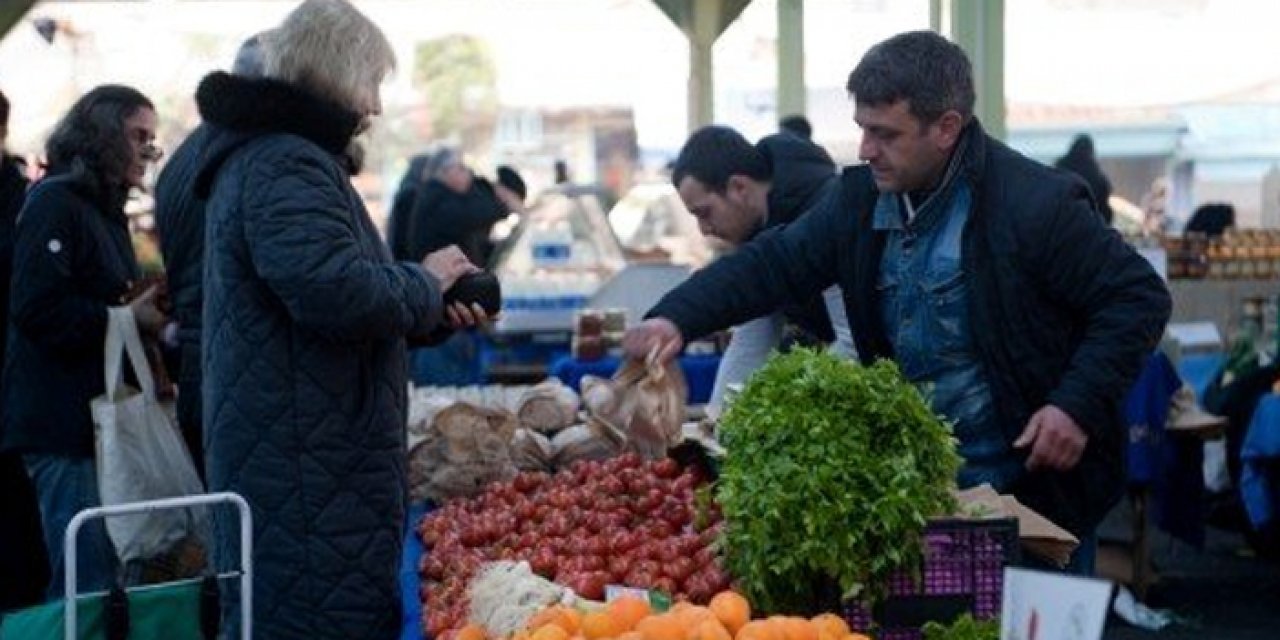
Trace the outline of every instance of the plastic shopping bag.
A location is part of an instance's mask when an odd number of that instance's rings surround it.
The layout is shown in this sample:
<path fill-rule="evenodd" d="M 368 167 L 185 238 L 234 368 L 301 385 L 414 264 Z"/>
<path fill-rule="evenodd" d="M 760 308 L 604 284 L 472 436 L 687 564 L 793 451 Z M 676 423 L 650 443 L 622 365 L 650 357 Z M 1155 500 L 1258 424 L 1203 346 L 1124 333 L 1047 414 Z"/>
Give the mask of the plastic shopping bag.
<path fill-rule="evenodd" d="M 104 374 L 106 393 L 90 401 L 95 428 L 96 460 L 100 498 L 103 506 L 200 493 L 204 490 L 172 416 L 157 399 L 155 385 L 131 309 L 127 307 L 109 308 L 109 319 L 105 343 Z M 205 509 L 197 507 L 109 518 L 106 522 L 108 534 L 122 562 L 156 557 L 191 535 L 206 539 L 207 517 Z M 137 390 L 123 384 L 122 371 L 125 354 L 141 388 Z"/>

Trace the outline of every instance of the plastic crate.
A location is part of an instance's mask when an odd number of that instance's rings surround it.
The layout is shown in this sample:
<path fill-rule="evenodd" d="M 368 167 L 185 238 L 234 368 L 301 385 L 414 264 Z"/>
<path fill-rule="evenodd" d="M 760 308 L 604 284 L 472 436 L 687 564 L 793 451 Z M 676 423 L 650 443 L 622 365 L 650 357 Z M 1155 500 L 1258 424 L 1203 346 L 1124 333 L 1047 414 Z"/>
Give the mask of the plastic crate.
<path fill-rule="evenodd" d="M 938 520 L 929 522 L 923 537 L 925 547 L 919 581 L 908 571 L 900 571 L 891 576 L 887 598 L 870 609 L 859 603 L 850 603 L 845 610 L 846 619 L 854 630 L 864 632 L 873 631 L 877 640 L 916 640 L 922 637 L 920 628 L 929 621 L 948 622 L 965 613 L 971 613 L 976 619 L 992 619 L 1000 616 L 1004 567 L 1018 560 L 1019 546 L 1017 519 L 991 520 Z"/>

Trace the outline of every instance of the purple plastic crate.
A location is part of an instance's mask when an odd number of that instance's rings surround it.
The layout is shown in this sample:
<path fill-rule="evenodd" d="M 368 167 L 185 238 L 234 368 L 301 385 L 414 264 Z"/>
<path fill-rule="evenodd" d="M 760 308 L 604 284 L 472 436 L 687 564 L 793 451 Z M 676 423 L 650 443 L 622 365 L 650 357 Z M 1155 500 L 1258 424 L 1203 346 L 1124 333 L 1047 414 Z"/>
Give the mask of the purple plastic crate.
<path fill-rule="evenodd" d="M 994 520 L 938 520 L 929 522 L 924 534 L 925 551 L 919 583 L 914 580 L 911 572 L 901 571 L 891 576 L 887 598 L 870 610 L 860 603 L 849 603 L 844 614 L 854 631 L 873 632 L 877 640 L 917 640 L 922 637 L 920 628 L 929 621 L 947 622 L 966 612 L 979 619 L 991 619 L 1000 616 L 1003 582 L 1003 568 L 1018 559 L 1019 545 L 1017 522 L 1014 518 Z"/>

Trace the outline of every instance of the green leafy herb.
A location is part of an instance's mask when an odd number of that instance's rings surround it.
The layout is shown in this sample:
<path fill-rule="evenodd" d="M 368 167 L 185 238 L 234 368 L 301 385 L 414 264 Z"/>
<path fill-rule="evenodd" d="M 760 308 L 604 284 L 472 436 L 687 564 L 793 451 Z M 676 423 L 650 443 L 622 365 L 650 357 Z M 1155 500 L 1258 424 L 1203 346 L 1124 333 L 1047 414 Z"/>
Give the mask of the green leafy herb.
<path fill-rule="evenodd" d="M 798 349 L 784 355 L 775 355 L 751 379 L 720 421 L 721 438 L 727 450 L 717 487 L 717 499 L 725 515 L 724 549 L 727 566 L 754 605 L 765 612 L 803 612 L 850 596 L 880 597 L 893 570 L 920 567 L 921 534 L 929 517 L 949 513 L 955 507 L 952 489 L 960 462 L 950 430 L 891 361 L 880 361 L 867 368 L 826 353 Z"/>
<path fill-rule="evenodd" d="M 971 614 L 964 614 L 949 625 L 943 625 L 936 622 L 929 622 L 922 628 L 924 640 L 999 640 L 1000 634 L 1000 625 L 998 620 L 979 621 L 974 619 Z"/>

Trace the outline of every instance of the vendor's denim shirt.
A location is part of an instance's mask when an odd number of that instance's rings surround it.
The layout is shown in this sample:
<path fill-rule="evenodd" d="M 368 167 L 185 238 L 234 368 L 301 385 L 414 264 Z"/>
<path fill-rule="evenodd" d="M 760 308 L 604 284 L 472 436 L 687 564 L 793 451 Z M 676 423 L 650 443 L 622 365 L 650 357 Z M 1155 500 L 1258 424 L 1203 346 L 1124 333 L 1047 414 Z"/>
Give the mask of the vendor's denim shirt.
<path fill-rule="evenodd" d="M 992 392 L 971 339 L 967 303 L 967 284 L 961 258 L 962 234 L 972 206 L 972 188 L 961 179 L 952 179 L 916 213 L 915 219 L 906 224 L 901 194 L 881 194 L 874 213 L 873 229 L 887 234 L 877 285 L 883 321 L 898 363 L 905 376 L 927 393 L 934 411 L 951 422 L 965 463 L 957 479 L 962 488 L 989 481 L 998 490 L 1006 489 L 1020 474 L 1021 462 L 1011 448 L 995 410 Z"/>

